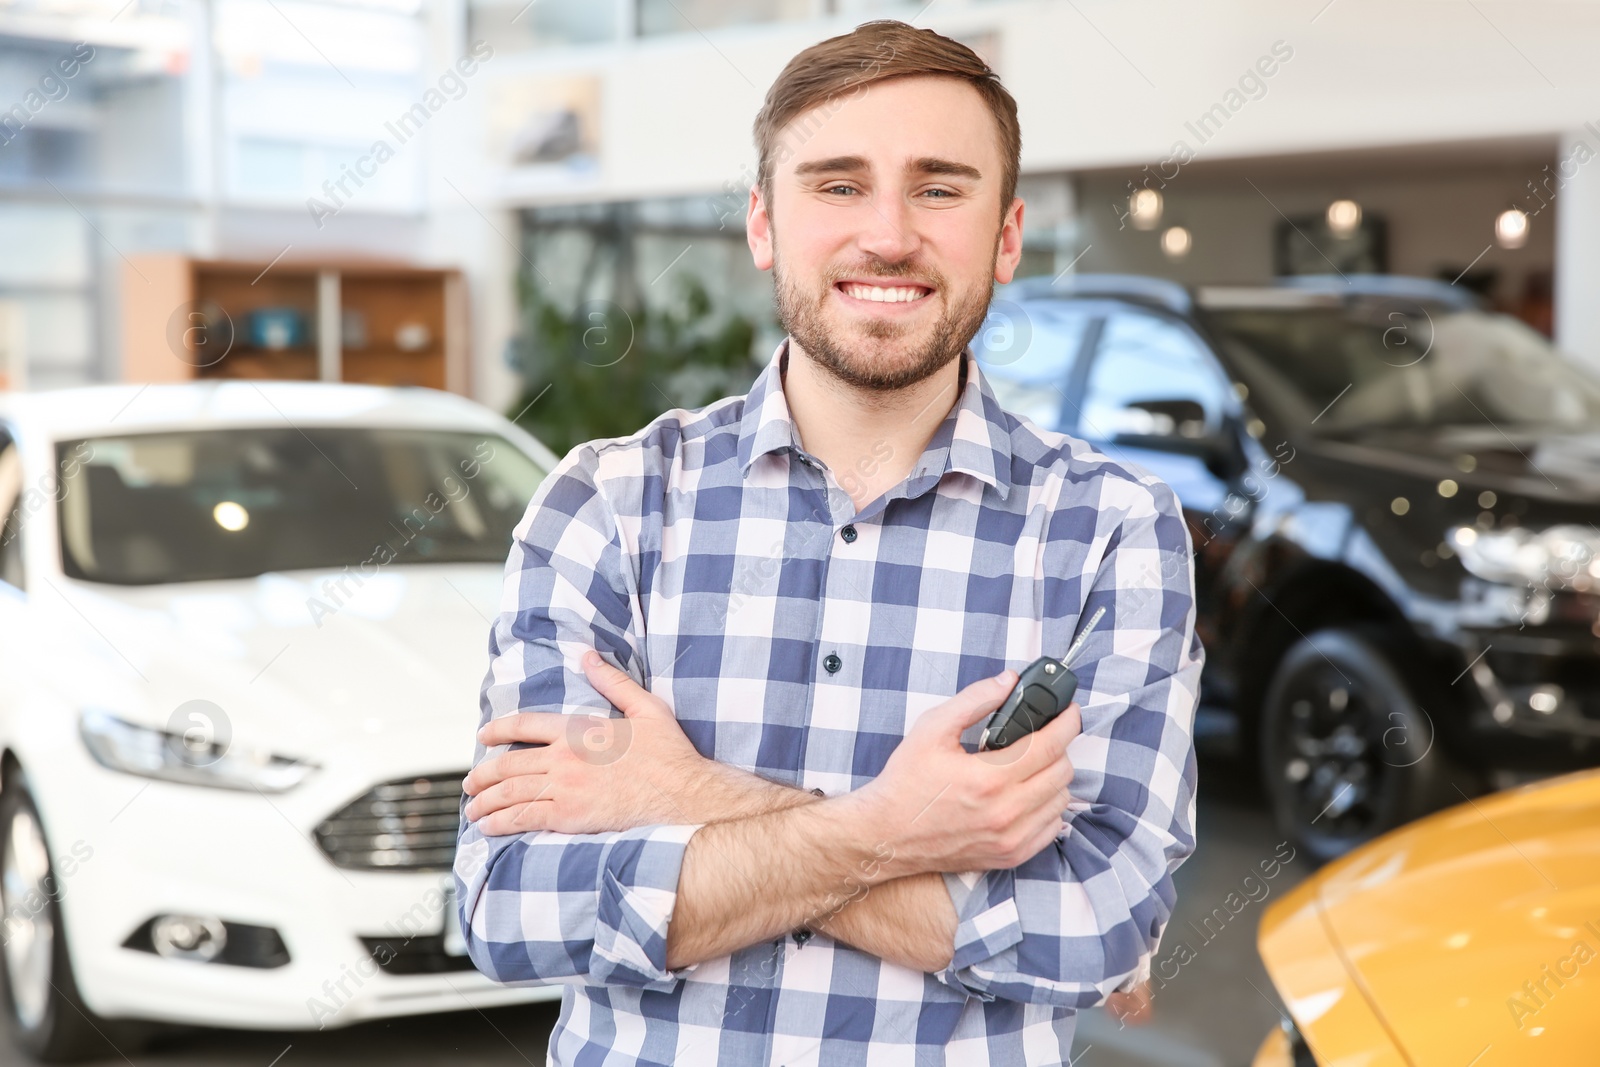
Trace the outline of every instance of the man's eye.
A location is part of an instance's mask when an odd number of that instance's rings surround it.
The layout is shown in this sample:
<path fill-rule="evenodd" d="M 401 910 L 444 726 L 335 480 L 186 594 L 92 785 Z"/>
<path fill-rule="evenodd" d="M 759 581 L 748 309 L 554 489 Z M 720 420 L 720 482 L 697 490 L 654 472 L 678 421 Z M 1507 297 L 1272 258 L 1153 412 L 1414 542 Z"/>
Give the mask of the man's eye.
<path fill-rule="evenodd" d="M 925 190 L 925 194 L 940 194 L 939 198 L 950 198 L 955 196 L 956 194 L 950 190 L 939 188 Z"/>
<path fill-rule="evenodd" d="M 831 193 L 841 191 L 849 193 L 855 192 L 853 187 L 842 185 L 836 185 L 825 189 L 825 192 L 829 192 Z"/>

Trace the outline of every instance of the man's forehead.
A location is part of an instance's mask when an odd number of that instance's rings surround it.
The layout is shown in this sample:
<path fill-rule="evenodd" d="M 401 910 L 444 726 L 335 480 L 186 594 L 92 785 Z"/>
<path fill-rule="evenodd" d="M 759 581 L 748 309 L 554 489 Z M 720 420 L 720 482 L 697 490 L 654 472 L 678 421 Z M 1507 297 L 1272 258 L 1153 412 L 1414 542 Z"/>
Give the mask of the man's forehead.
<path fill-rule="evenodd" d="M 778 169 L 800 176 L 851 170 L 887 174 L 941 173 L 961 178 L 963 169 L 987 177 L 997 169 L 999 142 L 997 123 L 974 87 L 958 79 L 942 77 L 910 77 L 887 80 L 852 93 L 831 97 L 795 117 L 779 132 L 775 153 Z"/>

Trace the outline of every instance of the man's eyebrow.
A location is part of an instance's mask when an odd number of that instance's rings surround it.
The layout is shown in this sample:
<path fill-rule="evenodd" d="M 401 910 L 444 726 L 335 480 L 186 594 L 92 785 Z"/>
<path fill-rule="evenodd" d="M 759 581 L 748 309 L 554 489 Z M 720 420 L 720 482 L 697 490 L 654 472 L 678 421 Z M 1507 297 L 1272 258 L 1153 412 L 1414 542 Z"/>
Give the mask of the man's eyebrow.
<path fill-rule="evenodd" d="M 796 164 L 794 174 L 799 177 L 819 174 L 866 171 L 870 168 L 866 160 L 859 156 L 839 156 Z"/>
<path fill-rule="evenodd" d="M 977 181 L 982 179 L 981 171 L 970 165 L 937 157 L 923 157 L 906 163 L 906 173 L 940 175 Z M 797 164 L 794 172 L 797 177 L 836 173 L 852 173 L 871 170 L 869 163 L 862 156 L 848 155 L 809 161 Z"/>
<path fill-rule="evenodd" d="M 982 173 L 976 168 L 967 164 L 935 157 L 923 157 L 908 164 L 906 169 L 908 173 L 916 173 L 942 175 L 978 181 L 982 180 Z"/>

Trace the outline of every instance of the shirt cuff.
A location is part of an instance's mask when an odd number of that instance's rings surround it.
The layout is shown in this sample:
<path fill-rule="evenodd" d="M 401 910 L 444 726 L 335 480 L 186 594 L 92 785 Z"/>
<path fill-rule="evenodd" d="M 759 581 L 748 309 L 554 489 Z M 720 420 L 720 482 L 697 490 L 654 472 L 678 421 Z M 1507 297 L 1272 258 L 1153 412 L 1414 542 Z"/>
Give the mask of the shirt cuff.
<path fill-rule="evenodd" d="M 611 843 L 600 871 L 592 976 L 600 982 L 622 984 L 652 990 L 671 991 L 681 977 L 699 964 L 671 970 L 666 968 L 667 936 L 677 897 L 677 886 L 688 841 L 703 824 L 655 826 Z"/>
<path fill-rule="evenodd" d="M 987 990 L 983 975 L 974 966 L 994 957 L 1018 944 L 1024 937 L 1015 897 L 1015 871 L 1009 869 L 983 872 L 942 873 L 958 919 L 952 961 L 946 969 L 935 976 L 943 983 L 986 1001 L 995 1000 L 995 995 Z"/>

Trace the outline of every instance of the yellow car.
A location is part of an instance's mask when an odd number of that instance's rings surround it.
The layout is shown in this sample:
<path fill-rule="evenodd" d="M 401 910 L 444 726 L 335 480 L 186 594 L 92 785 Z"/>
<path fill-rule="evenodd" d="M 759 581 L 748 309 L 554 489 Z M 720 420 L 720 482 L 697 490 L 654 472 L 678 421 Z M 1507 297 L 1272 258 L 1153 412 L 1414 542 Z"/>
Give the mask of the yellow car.
<path fill-rule="evenodd" d="M 1254 1067 L 1453 1065 L 1457 1067 L 1596 1063 L 1600 1046 L 1600 772 L 1583 772 L 1470 801 L 1387 834 L 1331 864 L 1278 901 L 1264 914 L 1257 943 L 1265 965 L 1292 1018 L 1262 1043 Z"/>

